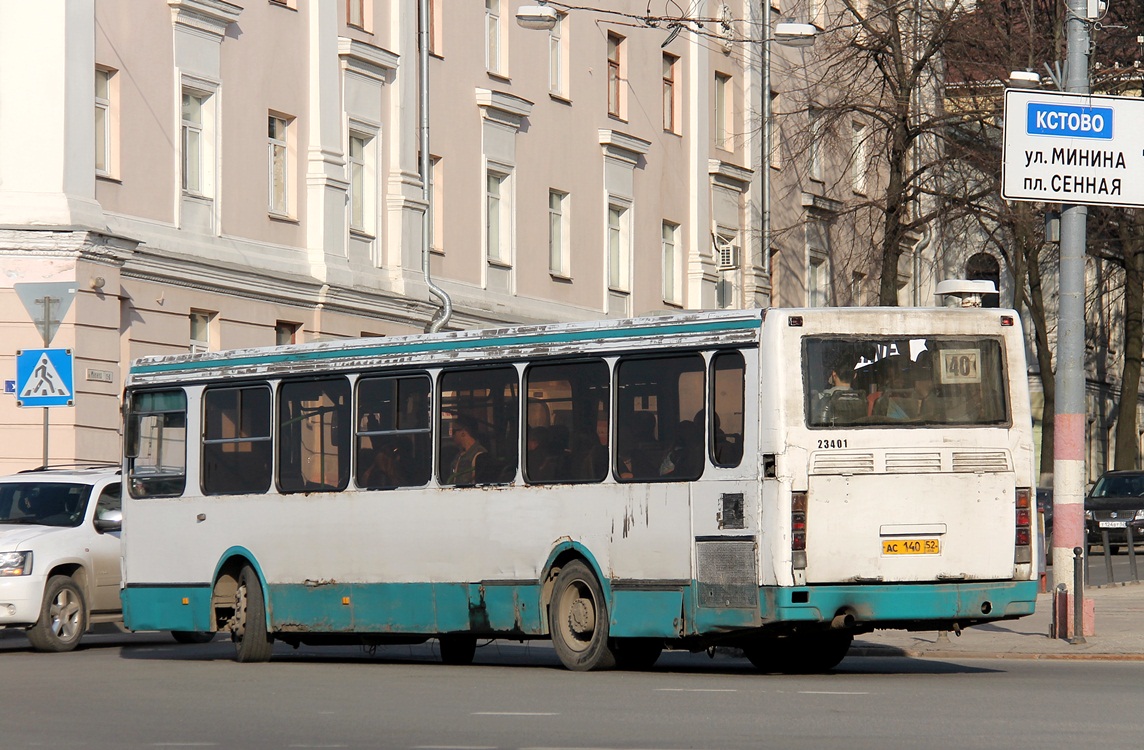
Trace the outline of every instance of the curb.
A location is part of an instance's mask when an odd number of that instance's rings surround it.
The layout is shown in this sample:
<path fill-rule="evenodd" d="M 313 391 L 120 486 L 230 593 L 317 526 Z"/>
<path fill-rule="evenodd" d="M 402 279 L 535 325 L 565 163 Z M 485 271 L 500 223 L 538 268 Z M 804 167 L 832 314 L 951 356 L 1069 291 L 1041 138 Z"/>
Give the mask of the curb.
<path fill-rule="evenodd" d="M 898 657 L 929 659 L 1010 659 L 1033 660 L 1117 661 L 1144 661 L 1144 654 L 1134 653 L 1101 653 L 1091 652 L 1069 653 L 1053 653 L 989 651 L 919 650 L 887 646 L 874 646 L 870 647 L 851 647 L 846 657 L 881 657 L 885 658 Z"/>

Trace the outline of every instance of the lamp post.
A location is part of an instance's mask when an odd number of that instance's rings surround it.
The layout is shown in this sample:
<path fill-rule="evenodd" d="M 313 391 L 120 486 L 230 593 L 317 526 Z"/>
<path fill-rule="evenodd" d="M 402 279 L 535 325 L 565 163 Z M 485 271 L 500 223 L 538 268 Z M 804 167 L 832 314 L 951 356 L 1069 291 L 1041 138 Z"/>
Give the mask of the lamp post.
<path fill-rule="evenodd" d="M 771 276 L 771 161 L 773 146 L 772 64 L 771 40 L 790 47 L 806 47 L 815 44 L 817 29 L 813 24 L 784 21 L 775 24 L 772 34 L 771 1 L 763 0 L 763 26 L 767 35 L 762 41 L 762 128 L 763 132 L 761 162 L 761 215 L 762 265 L 769 284 Z"/>

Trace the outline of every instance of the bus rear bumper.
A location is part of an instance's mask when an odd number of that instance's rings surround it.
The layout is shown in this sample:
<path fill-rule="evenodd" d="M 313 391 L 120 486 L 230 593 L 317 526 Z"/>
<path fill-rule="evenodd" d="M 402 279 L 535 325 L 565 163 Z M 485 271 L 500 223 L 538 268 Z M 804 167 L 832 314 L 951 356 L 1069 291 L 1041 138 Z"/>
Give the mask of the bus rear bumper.
<path fill-rule="evenodd" d="M 1038 589 L 1037 581 L 1001 582 L 837 585 L 763 589 L 763 617 L 767 623 L 828 624 L 841 615 L 861 630 L 896 628 L 915 630 L 940 629 L 954 623 L 964 626 L 982 622 L 1022 617 L 1034 613 Z"/>

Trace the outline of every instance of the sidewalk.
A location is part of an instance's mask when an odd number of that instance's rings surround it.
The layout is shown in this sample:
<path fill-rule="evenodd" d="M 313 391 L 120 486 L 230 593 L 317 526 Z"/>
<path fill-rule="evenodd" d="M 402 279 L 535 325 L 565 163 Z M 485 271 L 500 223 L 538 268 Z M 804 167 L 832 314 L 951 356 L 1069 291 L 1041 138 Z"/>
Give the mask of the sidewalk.
<path fill-rule="evenodd" d="M 960 637 L 953 633 L 895 631 L 877 631 L 856 638 L 850 651 L 850 656 L 881 656 L 900 655 L 935 658 L 998 658 L 1144 660 L 1144 584 L 1134 582 L 1087 588 L 1084 595 L 1095 602 L 1095 634 L 1085 638 L 1086 643 L 1072 645 L 1066 640 L 1049 638 L 1052 615 L 1052 594 L 1039 594 L 1035 613 L 1025 618 L 975 626 L 963 630 Z"/>

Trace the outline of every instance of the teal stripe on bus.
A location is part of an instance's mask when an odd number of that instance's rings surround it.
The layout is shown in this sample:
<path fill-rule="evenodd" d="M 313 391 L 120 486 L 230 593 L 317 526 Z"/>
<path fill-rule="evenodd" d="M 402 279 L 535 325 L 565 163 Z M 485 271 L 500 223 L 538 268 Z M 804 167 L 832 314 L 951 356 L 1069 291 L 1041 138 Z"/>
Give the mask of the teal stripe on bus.
<path fill-rule="evenodd" d="M 401 344 L 364 346 L 345 349 L 323 349 L 317 350 L 293 349 L 288 352 L 249 356 L 138 365 L 131 368 L 131 374 L 146 374 L 274 364 L 282 362 L 305 362 L 360 357 L 467 350 L 524 345 L 559 344 L 656 336 L 704 333 L 759 328 L 763 322 L 758 318 L 752 318 L 702 323 L 608 329 L 600 331 L 579 331 L 457 340 L 435 340 Z"/>

